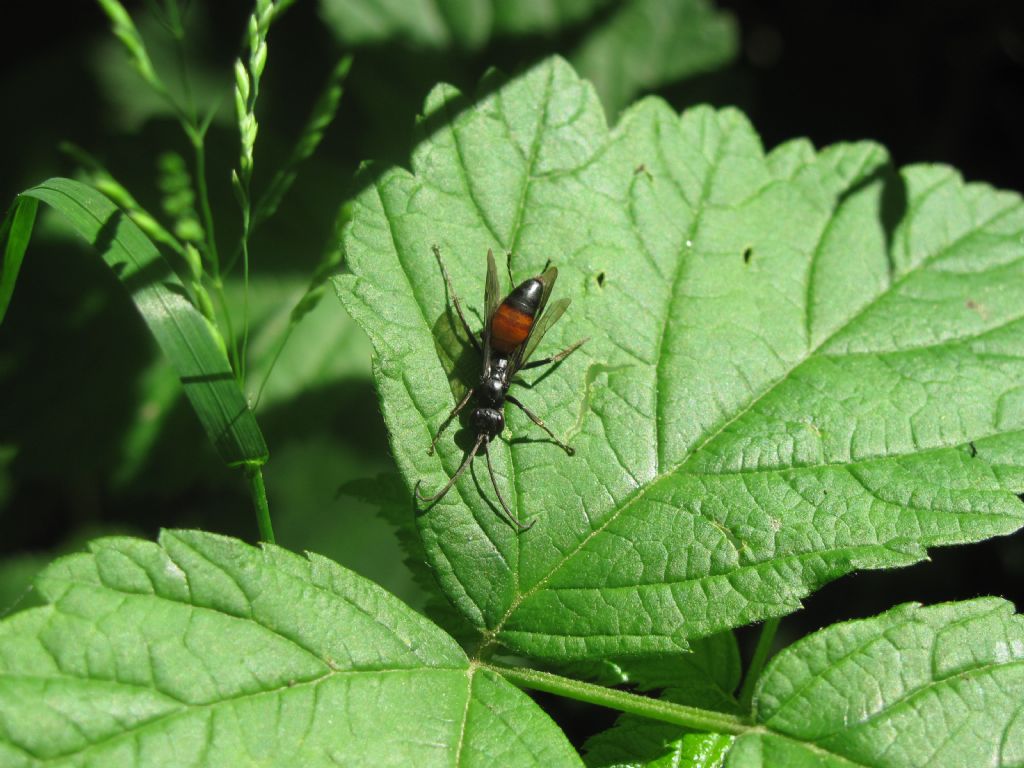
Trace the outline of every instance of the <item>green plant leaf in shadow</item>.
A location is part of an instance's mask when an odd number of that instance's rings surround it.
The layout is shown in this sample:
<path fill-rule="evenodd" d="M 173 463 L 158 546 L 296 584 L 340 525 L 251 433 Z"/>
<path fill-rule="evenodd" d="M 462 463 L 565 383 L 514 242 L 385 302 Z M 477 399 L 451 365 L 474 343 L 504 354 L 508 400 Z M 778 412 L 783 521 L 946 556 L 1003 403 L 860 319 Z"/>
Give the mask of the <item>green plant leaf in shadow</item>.
<path fill-rule="evenodd" d="M 362 46 L 385 43 L 458 55 L 459 50 L 475 50 L 498 38 L 553 36 L 571 29 L 574 41 L 567 56 L 581 74 L 593 82 L 608 113 L 617 113 L 639 93 L 723 67 L 735 58 L 739 45 L 738 27 L 730 13 L 718 9 L 711 0 L 557 0 L 412 0 L 321 0 L 321 12 L 327 25 L 345 45 Z M 554 39 L 545 48 L 553 51 Z"/>
<path fill-rule="evenodd" d="M 18 227 L 26 207 L 41 201 L 53 208 L 82 237 L 92 245 L 125 286 L 156 341 L 173 366 L 196 413 L 211 442 L 227 465 L 262 464 L 268 453 L 263 437 L 231 370 L 218 334 L 192 305 L 181 282 L 145 234 L 107 198 L 90 187 L 69 179 L 53 178 L 22 193 L 8 213 L 9 229 L 0 290 L 0 298 L 10 299 L 31 228 Z M 8 305 L 1 303 L 0 318 Z"/>
<path fill-rule="evenodd" d="M 741 668 L 738 646 L 732 632 L 691 641 L 691 652 L 666 656 L 617 660 L 612 664 L 605 663 L 609 673 L 601 676 L 601 682 L 606 685 L 629 684 L 644 692 L 660 690 L 659 698 L 672 702 L 736 715 L 740 710 L 734 695 L 739 684 Z M 689 766 L 693 768 L 716 768 L 722 764 L 735 737 L 728 734 L 691 732 L 664 723 L 624 713 L 611 728 L 590 737 L 584 747 L 586 764 L 594 768 L 631 767 Z"/>
<path fill-rule="evenodd" d="M 481 47 L 494 35 L 519 35 L 557 32 L 560 28 L 585 20 L 597 10 L 610 4 L 609 0 L 466 0 L 321 0 L 320 6 L 325 22 L 339 38 L 349 45 L 361 45 L 386 42 L 400 42 L 426 48 L 455 47 L 469 49 Z"/>
<path fill-rule="evenodd" d="M 580 75 L 593 83 L 608 113 L 615 114 L 640 92 L 722 67 L 734 58 L 738 49 L 739 36 L 736 23 L 732 16 L 716 9 L 709 0 L 631 0 L 622 4 L 605 23 L 595 28 L 568 56 Z"/>
<path fill-rule="evenodd" d="M 413 155 L 412 170 L 383 169 L 357 200 L 343 241 L 350 273 L 335 280 L 339 296 L 372 339 L 376 380 L 395 458 L 409 487 L 422 477 L 427 492 L 444 484 L 464 458 L 458 423 L 433 457 L 425 449 L 456 400 L 435 345 L 435 323 L 451 315 L 431 243 L 439 244 L 464 303 L 480 312 L 487 250 L 510 251 L 517 280 L 538 273 L 549 257 L 561 270 L 555 293 L 574 302 L 543 342 L 540 355 L 587 336 L 589 344 L 518 393 L 577 454 L 566 456 L 515 409 L 509 409 L 507 433 L 491 447 L 497 479 L 516 514 L 537 524 L 521 535 L 498 518 L 484 475 L 466 473 L 445 498 L 417 518 L 428 557 L 447 595 L 488 643 L 500 643 L 520 654 L 559 659 L 679 652 L 688 640 L 796 610 L 814 588 L 857 569 L 898 567 L 922 560 L 931 546 L 959 544 L 1014 532 L 1024 523 L 1024 355 L 1023 205 L 1018 195 L 964 182 L 954 170 L 937 165 L 892 169 L 883 148 L 871 143 L 840 144 L 820 150 L 799 139 L 767 152 L 740 112 L 699 107 L 677 114 L 659 99 L 641 100 L 610 130 L 592 88 L 555 57 L 506 82 L 485 82 L 488 95 L 463 111 L 464 97 L 450 86 L 438 86 L 425 108 L 439 117 Z"/>
<path fill-rule="evenodd" d="M 233 125 L 232 110 L 219 108 L 231 81 L 221 60 L 213 61 L 203 53 L 215 49 L 210 33 L 211 26 L 206 7 L 196 4 L 182 16 L 183 36 L 188 42 L 188 56 L 187 85 L 182 78 L 182 45 L 160 19 L 161 11 L 133 13 L 136 27 L 145 42 L 146 52 L 173 98 L 180 104 L 192 104 L 199 115 L 212 114 L 212 121 L 225 128 Z M 89 53 L 88 62 L 105 107 L 105 119 L 127 133 L 137 133 L 149 121 L 161 118 L 173 118 L 176 114 L 170 102 L 139 75 L 122 43 L 112 35 L 99 40 Z"/>

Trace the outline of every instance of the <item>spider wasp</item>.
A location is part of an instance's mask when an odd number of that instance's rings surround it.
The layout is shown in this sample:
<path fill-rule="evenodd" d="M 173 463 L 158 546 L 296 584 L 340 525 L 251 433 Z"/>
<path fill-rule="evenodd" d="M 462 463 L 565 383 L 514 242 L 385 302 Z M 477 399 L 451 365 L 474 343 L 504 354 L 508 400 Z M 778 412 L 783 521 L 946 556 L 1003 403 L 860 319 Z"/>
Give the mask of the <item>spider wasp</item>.
<path fill-rule="evenodd" d="M 481 448 L 486 458 L 489 476 L 506 520 L 521 531 L 529 530 L 533 523 L 525 524 L 512 513 L 498 486 L 488 450 L 489 444 L 505 429 L 504 406 L 507 401 L 521 410 L 571 457 L 575 450 L 557 438 L 541 419 L 508 391 L 517 372 L 557 363 L 563 360 L 588 340 L 583 339 L 550 357 L 529 361 L 545 334 L 563 314 L 571 301 L 563 297 L 546 310 L 548 299 L 558 275 L 557 268 L 547 265 L 543 273 L 520 283 L 500 302 L 497 272 L 493 252 L 488 250 L 485 289 L 485 323 L 478 339 L 469 326 L 437 245 L 432 248 L 441 269 L 454 308 L 471 342 L 482 358 L 482 371 L 479 383 L 469 391 L 447 416 L 432 441 L 427 453 L 431 455 L 442 432 L 475 396 L 477 404 L 469 419 L 477 435 L 474 444 L 456 472 L 438 492 L 430 496 L 420 495 L 421 480 L 416 483 L 413 494 L 422 502 L 431 504 L 441 499 L 467 469 Z M 508 263 L 509 280 L 515 285 Z"/>

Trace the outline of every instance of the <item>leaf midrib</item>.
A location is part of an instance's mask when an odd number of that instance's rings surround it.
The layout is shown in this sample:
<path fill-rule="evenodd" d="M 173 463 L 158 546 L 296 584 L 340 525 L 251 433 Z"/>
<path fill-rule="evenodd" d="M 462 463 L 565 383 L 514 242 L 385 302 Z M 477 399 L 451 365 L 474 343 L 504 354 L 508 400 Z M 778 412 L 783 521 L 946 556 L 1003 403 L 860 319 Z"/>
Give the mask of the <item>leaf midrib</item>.
<path fill-rule="evenodd" d="M 594 538 L 605 530 L 627 509 L 644 499 L 648 491 L 687 467 L 711 442 L 719 437 L 727 428 L 750 412 L 759 402 L 772 393 L 798 369 L 817 354 L 821 349 L 877 305 L 881 301 L 972 234 L 1014 211 L 1019 206 L 1011 204 L 979 222 L 972 222 L 962 234 L 913 266 L 882 289 L 876 296 L 854 311 L 846 321 L 812 348 L 806 354 L 746 405 L 738 410 L 733 416 L 725 420 L 681 462 L 668 470 L 657 475 L 647 484 L 639 488 L 616 509 L 611 512 L 603 523 L 581 540 L 579 544 L 558 560 L 547 573 L 530 588 L 516 595 L 506 612 L 495 626 L 483 634 L 485 648 L 497 637 L 506 623 L 524 601 L 544 588 L 555 574 L 571 560 Z M 908 221 L 909 212 L 900 223 Z M 923 200 L 919 199 L 915 203 L 920 204 Z"/>
<path fill-rule="evenodd" d="M 542 99 L 543 106 L 531 144 L 528 156 L 524 157 L 525 165 L 521 192 L 514 219 L 509 248 L 513 253 L 518 243 L 527 200 L 546 125 L 554 78 L 554 70 L 549 70 Z M 450 110 L 451 99 L 446 99 L 443 105 L 450 129 L 460 175 L 467 195 L 479 219 L 496 243 L 504 242 L 477 198 L 462 150 L 457 122 Z M 422 318 L 428 335 L 432 334 L 432 326 L 428 321 L 424 305 L 416 297 L 411 278 L 400 255 L 390 216 L 378 188 L 378 196 L 385 211 L 393 247 L 399 264 Z M 515 554 L 515 564 L 509 563 L 500 545 L 484 531 L 485 536 L 490 542 L 493 549 L 506 565 L 512 577 L 514 594 L 520 594 L 519 577 L 520 541 L 517 535 L 514 540 Z M 520 507 L 521 493 L 516 479 L 517 469 L 510 451 L 508 466 L 510 476 L 508 482 L 514 493 L 514 504 L 517 511 Z M 482 624 L 485 619 L 484 609 L 460 582 L 463 594 L 476 608 Z M 457 482 L 455 488 L 465 504 L 467 500 Z M 502 112 L 502 120 L 508 129 L 512 128 Z M 426 422 L 425 414 L 421 412 L 420 416 Z M 452 98 L 458 98 L 457 92 Z"/>
<path fill-rule="evenodd" d="M 682 249 L 677 255 L 676 264 L 670 285 L 670 292 L 664 314 L 654 367 L 655 395 L 656 474 L 660 474 L 665 464 L 665 445 L 664 426 L 667 420 L 663 413 L 665 399 L 662 366 L 669 356 L 665 352 L 666 341 L 669 337 L 670 320 L 673 316 L 677 301 L 681 300 L 681 285 L 688 272 L 686 266 L 691 262 L 686 256 L 688 251 L 692 254 L 692 246 L 699 230 L 710 191 L 732 134 L 731 130 L 723 131 L 704 177 L 690 226 L 681 244 Z M 668 174 L 684 202 L 687 198 L 671 170 Z M 658 139 L 655 143 L 659 154 L 664 155 L 660 139 L 661 123 L 655 123 Z M 706 141 L 706 125 L 701 123 L 701 145 Z M 664 164 L 669 167 L 668 163 L 663 159 Z"/>
<path fill-rule="evenodd" d="M 340 677 L 352 677 L 369 674 L 419 674 L 446 671 L 463 673 L 467 671 L 466 667 L 424 667 L 414 668 L 392 668 L 345 670 L 331 669 L 321 676 L 304 681 L 258 691 L 252 691 L 208 702 L 193 704 L 184 704 L 179 708 L 138 724 L 95 742 L 90 743 L 82 749 L 46 758 L 31 757 L 40 764 L 44 765 L 69 758 L 86 754 L 129 737 L 136 737 L 142 732 L 158 725 L 205 710 L 209 710 L 223 705 L 255 699 L 261 696 L 285 694 L 315 686 L 332 679 Z M 61 680 L 63 677 L 54 677 L 53 680 Z M 118 682 L 116 681 L 100 680 L 104 682 Z"/>

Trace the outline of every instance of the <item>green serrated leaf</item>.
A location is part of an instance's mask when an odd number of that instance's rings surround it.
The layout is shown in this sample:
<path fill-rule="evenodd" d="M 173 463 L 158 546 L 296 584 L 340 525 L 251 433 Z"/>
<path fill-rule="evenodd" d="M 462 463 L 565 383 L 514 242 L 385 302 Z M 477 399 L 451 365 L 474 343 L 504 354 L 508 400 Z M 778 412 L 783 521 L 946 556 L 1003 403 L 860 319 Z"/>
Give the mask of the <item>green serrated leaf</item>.
<path fill-rule="evenodd" d="M 766 670 L 757 687 L 754 704 L 755 721 L 766 730 L 739 736 L 726 765 L 739 767 L 770 766 L 1010 766 L 1024 763 L 1024 621 L 1008 602 L 993 597 L 965 602 L 923 607 L 917 604 L 903 605 L 874 618 L 840 624 L 821 631 L 780 652 Z"/>
<path fill-rule="evenodd" d="M 436 457 L 425 450 L 455 399 L 435 344 L 440 326 L 456 327 L 431 245 L 439 244 L 470 316 L 480 316 L 487 248 L 510 252 L 517 280 L 537 273 L 550 257 L 561 271 L 554 295 L 574 302 L 544 341 L 539 355 L 591 336 L 585 347 L 517 393 L 578 453 L 567 457 L 515 409 L 508 409 L 508 432 L 491 450 L 499 483 L 517 516 L 537 523 L 522 536 L 498 519 L 485 470 L 463 476 L 447 497 L 417 518 L 427 553 L 446 594 L 483 636 L 521 653 L 558 659 L 677 652 L 691 639 L 794 610 L 813 589 L 854 569 L 899 567 L 923 559 L 928 547 L 975 541 L 1020 529 L 1024 508 L 1014 494 L 1024 489 L 1024 362 L 1020 308 L 1024 303 L 1024 208 L 1018 195 L 963 182 L 952 168 L 920 165 L 895 172 L 882 148 L 870 143 L 842 144 L 816 151 L 805 141 L 789 142 L 766 154 L 751 126 L 738 111 L 699 107 L 677 115 L 658 99 L 644 100 L 609 131 L 593 90 L 560 59 L 547 60 L 510 82 L 489 81 L 473 106 L 449 85 L 436 88 L 424 110 L 447 119 L 413 153 L 413 170 L 382 170 L 357 200 L 343 241 L 351 274 L 337 279 L 338 294 L 375 345 L 374 371 L 396 459 L 409 486 L 422 477 L 426 493 L 440 487 L 463 461 L 465 441 L 442 438 Z"/>
<path fill-rule="evenodd" d="M 758 682 L 749 729 L 736 736 L 691 732 L 632 716 L 623 716 L 614 727 L 592 738 L 586 745 L 588 766 L 728 766 L 732 768 L 848 766 L 897 767 L 1008 766 L 1021 764 L 1024 740 L 1024 621 L 1005 600 L 986 598 L 928 607 L 908 603 L 874 618 L 836 625 L 811 635 L 779 653 Z"/>
<path fill-rule="evenodd" d="M 236 540 L 199 532 L 164 532 L 158 544 L 124 537 L 95 540 L 89 552 L 55 561 L 36 581 L 49 605 L 17 614 L 0 623 L 0 763 L 10 767 L 91 765 L 118 766 L 181 765 L 210 766 L 299 765 L 303 766 L 474 765 L 570 766 L 580 762 L 563 735 L 532 701 L 498 676 L 473 665 L 453 640 L 380 588 L 316 554 L 305 558 L 272 546 L 256 549 Z"/>
<path fill-rule="evenodd" d="M 147 236 L 104 195 L 77 181 L 55 177 L 22 193 L 7 216 L 13 220 L 6 248 L 0 292 L 0 319 L 10 298 L 32 226 L 23 227 L 23 210 L 33 210 L 37 200 L 51 205 L 78 234 L 91 244 L 124 284 L 152 334 L 174 368 L 193 407 L 208 436 L 224 461 L 230 465 L 265 462 L 267 455 L 266 443 L 232 373 L 221 342 L 205 318 L 192 305 L 182 284 Z"/>
<path fill-rule="evenodd" d="M 41 604 L 33 588 L 34 579 L 56 558 L 83 548 L 90 539 L 114 533 L 120 534 L 124 532 L 123 528 L 115 531 L 104 526 L 94 526 L 90 525 L 76 531 L 54 548 L 45 552 L 38 551 L 26 552 L 11 556 L 0 558 L 0 619 L 15 611 Z"/>

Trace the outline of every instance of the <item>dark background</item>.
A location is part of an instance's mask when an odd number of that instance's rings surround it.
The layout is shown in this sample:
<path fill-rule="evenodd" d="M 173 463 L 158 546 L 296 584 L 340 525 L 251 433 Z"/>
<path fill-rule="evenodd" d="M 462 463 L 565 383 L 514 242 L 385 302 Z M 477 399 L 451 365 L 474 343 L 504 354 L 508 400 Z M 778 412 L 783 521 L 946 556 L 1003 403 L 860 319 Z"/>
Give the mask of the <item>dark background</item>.
<path fill-rule="evenodd" d="M 1018 191 L 1024 189 L 1024 6 L 1013 2 L 770 2 L 724 0 L 718 5 L 736 14 L 742 50 L 731 66 L 658 90 L 679 109 L 701 101 L 742 108 L 769 147 L 805 135 L 817 145 L 868 138 L 886 145 L 897 164 L 930 162 L 954 164 L 967 178 Z M 0 450 L 18 449 L 0 478 L 0 557 L 52 551 L 93 530 L 127 530 L 152 537 L 160 527 L 197 526 L 255 539 L 251 508 L 239 478 L 219 466 L 187 408 L 180 402 L 150 466 L 129 486 L 112 487 L 109 478 L 121 435 L 137 406 L 139 372 L 156 354 L 144 328 L 104 267 L 76 247 L 43 239 L 30 250 L 8 319 L 0 331 Z M 154 153 L 165 146 L 187 150 L 171 120 L 156 118 L 128 131 L 89 64 L 109 35 L 106 19 L 91 3 L 20 3 L 20 21 L 0 25 L 0 88 L 4 106 L 0 196 L 3 200 L 49 176 L 74 170 L 56 146 L 68 138 L 98 155 L 145 205 L 158 209 L 152 182 Z M 339 120 L 262 243 L 260 269 L 308 274 L 331 234 L 334 212 L 352 189 L 352 172 L 362 159 L 405 162 L 409 154 L 412 122 L 430 85 L 444 79 L 470 91 L 488 66 L 514 70 L 552 51 L 566 50 L 588 30 L 586 24 L 554 38 L 498 40 L 474 54 L 420 53 L 384 46 L 358 52 Z M 825 587 L 808 600 L 806 610 L 784 620 L 782 642 L 834 621 L 873 614 L 905 600 L 933 602 L 997 593 L 1024 607 L 1024 537 L 1017 535 L 972 546 L 934 550 L 930 562 L 899 571 L 857 574 Z M 274 29 L 261 106 L 260 152 L 269 167 L 286 150 L 340 49 L 317 16 L 315 3 L 301 0 Z M 389 470 L 386 438 L 371 384 L 355 376 L 328 390 L 313 392 L 262 420 L 273 452 L 278 441 L 312 439 L 339 441 L 372 457 L 348 472 L 351 477 Z M 240 2 L 210 2 L 208 22 L 193 53 L 203 66 L 228 78 L 249 7 Z M 575 741 L 610 722 L 610 714 L 544 698 Z M 211 157 L 232 163 L 237 144 L 229 123 L 211 133 Z M 215 206 L 233 206 L 226 187 L 214 190 Z M 383 542 L 380 556 L 398 564 L 393 542 Z M 748 628 L 739 633 L 747 653 L 756 634 Z M 214 159 L 210 177 L 227 175 Z M 373 529 L 380 542 L 391 534 Z"/>

